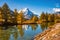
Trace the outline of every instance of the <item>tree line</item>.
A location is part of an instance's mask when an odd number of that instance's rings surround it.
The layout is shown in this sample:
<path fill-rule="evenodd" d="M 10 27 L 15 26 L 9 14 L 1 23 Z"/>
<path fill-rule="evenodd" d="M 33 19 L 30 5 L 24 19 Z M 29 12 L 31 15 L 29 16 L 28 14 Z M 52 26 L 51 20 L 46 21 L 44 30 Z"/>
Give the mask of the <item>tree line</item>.
<path fill-rule="evenodd" d="M 34 16 L 28 20 L 24 18 L 24 15 L 22 11 L 19 13 L 18 14 L 17 9 L 13 9 L 15 10 L 13 11 L 12 12 L 6 3 L 1 7 L 0 8 L 0 23 L 8 24 L 6 23 L 10 24 L 8 23 L 19 24 L 31 23 L 35 23 L 48 22 L 54 22 L 58 20 L 59 21 L 60 20 L 60 16 L 57 14 L 52 14 L 45 12 L 47 13 L 42 12 L 40 16 L 41 17 Z"/>
<path fill-rule="evenodd" d="M 45 14 L 43 11 L 40 17 L 40 21 L 45 22 L 60 22 L 60 14 L 58 13 L 48 13 L 46 12 Z"/>

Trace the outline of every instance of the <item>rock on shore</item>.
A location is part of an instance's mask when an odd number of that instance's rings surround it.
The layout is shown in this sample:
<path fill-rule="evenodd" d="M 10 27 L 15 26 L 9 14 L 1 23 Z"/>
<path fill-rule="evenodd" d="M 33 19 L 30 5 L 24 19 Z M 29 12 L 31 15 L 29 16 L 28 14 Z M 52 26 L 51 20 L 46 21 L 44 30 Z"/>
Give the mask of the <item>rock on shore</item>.
<path fill-rule="evenodd" d="M 36 35 L 34 38 L 34 40 L 60 40 L 60 23 L 56 23 L 58 24 L 53 24 L 55 25 L 51 26 L 46 30 L 40 34 Z"/>

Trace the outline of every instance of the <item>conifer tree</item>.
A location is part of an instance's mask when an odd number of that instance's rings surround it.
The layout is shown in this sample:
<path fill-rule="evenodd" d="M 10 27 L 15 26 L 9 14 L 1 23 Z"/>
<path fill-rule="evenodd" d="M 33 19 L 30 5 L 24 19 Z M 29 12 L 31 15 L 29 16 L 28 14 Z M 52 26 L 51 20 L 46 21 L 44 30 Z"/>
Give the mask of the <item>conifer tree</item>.
<path fill-rule="evenodd" d="M 33 16 L 32 18 L 32 22 L 36 23 L 34 22 L 38 21 L 38 17 L 37 16 Z"/>
<path fill-rule="evenodd" d="M 0 22 L 3 22 L 2 10 L 1 6 L 0 9 Z"/>
<path fill-rule="evenodd" d="M 45 20 L 46 16 L 44 12 L 43 11 L 40 17 L 40 20 Z"/>
<path fill-rule="evenodd" d="M 13 20 L 10 18 L 12 18 L 10 13 L 10 9 L 6 3 L 2 6 L 3 14 L 3 18 L 5 19 L 5 23 L 10 22 Z"/>
<path fill-rule="evenodd" d="M 17 19 L 17 23 L 18 23 L 22 24 L 24 20 L 24 16 L 22 11 L 18 14 Z"/>
<path fill-rule="evenodd" d="M 48 15 L 47 11 L 45 16 L 46 22 L 48 22 Z"/>
<path fill-rule="evenodd" d="M 14 11 L 14 23 L 17 23 L 17 17 L 18 13 L 16 8 Z"/>

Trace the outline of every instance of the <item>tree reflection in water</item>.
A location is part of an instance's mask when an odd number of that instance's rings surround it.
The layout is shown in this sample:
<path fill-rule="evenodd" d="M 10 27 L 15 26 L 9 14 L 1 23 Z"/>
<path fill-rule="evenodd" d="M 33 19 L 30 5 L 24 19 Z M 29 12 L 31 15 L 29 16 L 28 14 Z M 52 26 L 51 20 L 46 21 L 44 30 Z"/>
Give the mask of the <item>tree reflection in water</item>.
<path fill-rule="evenodd" d="M 21 37 L 23 37 L 24 33 L 24 29 L 23 31 L 22 25 L 17 25 L 17 27 Z"/>
<path fill-rule="evenodd" d="M 40 25 L 43 32 L 46 28 L 47 28 L 48 24 L 49 23 L 41 23 Z"/>
<path fill-rule="evenodd" d="M 14 40 L 17 40 L 18 34 L 16 27 L 11 26 L 13 27 L 9 26 L 9 28 L 5 30 L 3 30 L 3 27 L 0 27 L 0 40 L 10 40 L 8 39 L 12 40 L 9 38 L 11 38 L 11 34 L 14 38 Z"/>
<path fill-rule="evenodd" d="M 23 39 L 27 40 L 28 38 L 28 40 L 32 38 L 32 36 L 36 35 L 36 34 L 40 33 L 40 32 L 42 28 L 42 32 L 43 31 L 49 27 L 50 26 L 54 24 L 53 22 L 48 22 L 50 23 L 45 22 L 45 23 L 38 24 L 34 24 L 24 25 L 19 25 L 15 26 L 17 25 L 11 26 L 7 26 L 9 27 L 5 30 L 2 29 L 4 28 L 0 26 L 0 40 L 25 40 Z M 39 27 L 39 25 L 40 25 L 40 26 Z M 30 32 L 31 32 L 31 33 L 30 34 Z"/>
<path fill-rule="evenodd" d="M 0 40 L 9 40 L 10 36 L 10 34 L 7 28 L 7 30 L 2 30 L 2 27 L 0 27 Z"/>
<path fill-rule="evenodd" d="M 36 30 L 38 26 L 37 24 L 30 24 L 30 25 L 32 29 L 32 30 Z"/>
<path fill-rule="evenodd" d="M 52 22 L 47 23 L 49 22 L 44 22 L 46 23 L 42 23 L 40 24 L 42 31 L 43 31 L 49 27 L 50 26 L 54 25 L 56 23 Z"/>

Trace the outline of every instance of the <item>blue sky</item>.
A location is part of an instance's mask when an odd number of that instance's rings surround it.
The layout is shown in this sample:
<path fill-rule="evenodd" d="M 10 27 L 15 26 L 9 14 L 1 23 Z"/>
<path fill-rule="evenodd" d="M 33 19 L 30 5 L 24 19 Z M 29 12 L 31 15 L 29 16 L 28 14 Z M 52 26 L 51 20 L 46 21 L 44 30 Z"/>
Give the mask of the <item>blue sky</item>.
<path fill-rule="evenodd" d="M 53 12 L 52 9 L 58 7 L 60 7 L 60 0 L 0 0 L 0 6 L 1 6 L 5 3 L 7 3 L 11 10 L 14 10 L 16 8 L 18 10 L 22 9 L 23 8 L 28 8 L 35 13 L 39 15 L 42 11 L 46 12 L 50 12 L 48 13 Z"/>

